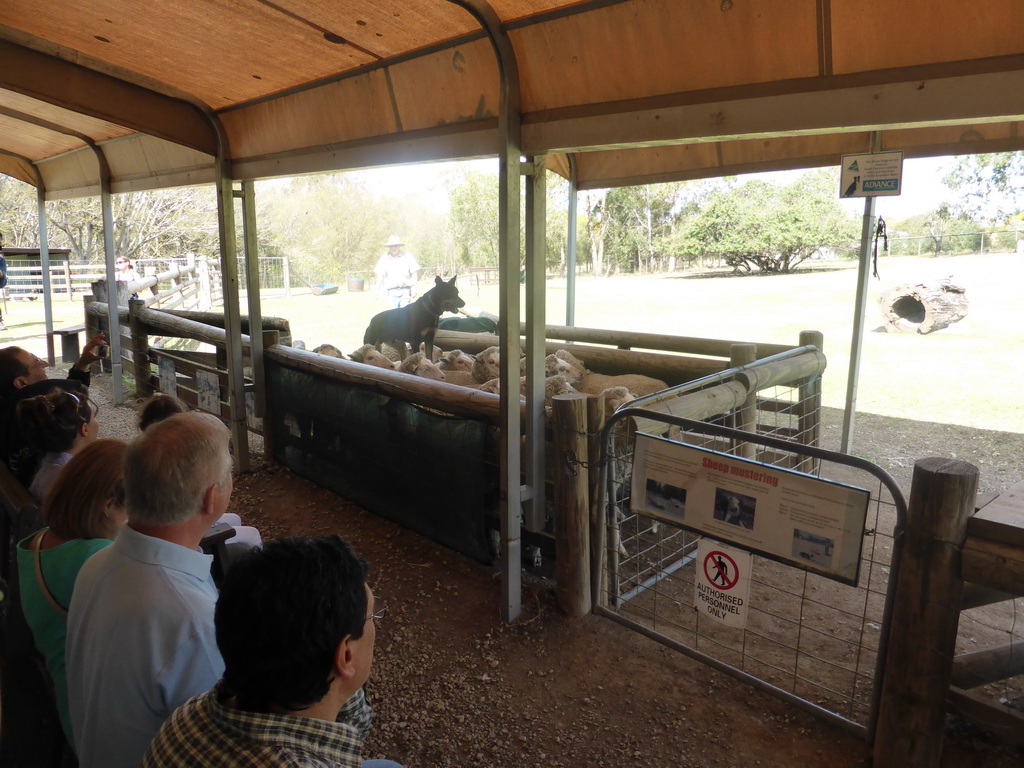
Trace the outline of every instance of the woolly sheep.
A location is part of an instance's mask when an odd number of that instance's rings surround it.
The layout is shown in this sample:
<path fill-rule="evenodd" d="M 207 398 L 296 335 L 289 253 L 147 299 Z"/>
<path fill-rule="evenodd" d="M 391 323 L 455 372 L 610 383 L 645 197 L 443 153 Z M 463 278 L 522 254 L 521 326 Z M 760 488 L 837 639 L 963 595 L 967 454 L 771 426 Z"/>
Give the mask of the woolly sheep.
<path fill-rule="evenodd" d="M 394 370 L 395 365 L 391 360 L 378 350 L 371 344 L 366 344 L 353 351 L 349 356 L 350 360 L 366 364 L 391 370 Z"/>
<path fill-rule="evenodd" d="M 335 346 L 331 344 L 322 344 L 312 350 L 312 352 L 330 357 L 340 358 L 344 358 L 344 354 Z"/>
<path fill-rule="evenodd" d="M 446 377 L 444 373 L 438 369 L 436 365 L 431 361 L 426 359 L 424 353 L 420 352 L 409 356 L 401 364 L 398 369 L 401 372 L 439 381 L 445 381 Z"/>
<path fill-rule="evenodd" d="M 477 381 L 472 371 L 456 370 L 444 370 L 446 382 L 460 386 L 477 389 L 481 388 L 484 385 Z"/>
<path fill-rule="evenodd" d="M 574 385 L 582 392 L 590 394 L 598 394 L 612 387 L 623 386 L 636 397 L 647 395 L 668 388 L 668 384 L 664 381 L 640 374 L 607 375 L 589 372 L 582 363 L 565 349 L 556 351 L 555 356 L 583 373 L 580 381 Z"/>
<path fill-rule="evenodd" d="M 491 346 L 478 353 L 475 358 L 472 370 L 474 376 L 478 382 L 483 383 L 496 379 L 499 375 L 499 347 L 495 346 Z"/>
<path fill-rule="evenodd" d="M 498 346 L 491 346 L 477 354 L 474 363 L 473 372 L 477 380 L 482 383 L 489 381 L 500 376 L 500 355 Z M 525 374 L 525 359 L 522 355 L 520 358 L 520 375 Z"/>
<path fill-rule="evenodd" d="M 455 371 L 472 373 L 475 362 L 475 357 L 463 352 L 457 348 L 442 355 L 437 362 L 438 367 L 446 373 Z"/>

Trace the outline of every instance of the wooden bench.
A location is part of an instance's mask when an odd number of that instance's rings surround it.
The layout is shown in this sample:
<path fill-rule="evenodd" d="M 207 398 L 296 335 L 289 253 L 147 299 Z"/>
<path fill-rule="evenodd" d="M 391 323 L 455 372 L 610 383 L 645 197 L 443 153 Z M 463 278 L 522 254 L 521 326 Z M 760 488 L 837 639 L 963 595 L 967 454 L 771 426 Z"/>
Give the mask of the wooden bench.
<path fill-rule="evenodd" d="M 61 358 L 64 363 L 68 362 L 72 363 L 77 362 L 81 354 L 81 348 L 79 335 L 85 331 L 84 323 L 60 329 L 55 329 L 51 335 L 61 337 Z"/>

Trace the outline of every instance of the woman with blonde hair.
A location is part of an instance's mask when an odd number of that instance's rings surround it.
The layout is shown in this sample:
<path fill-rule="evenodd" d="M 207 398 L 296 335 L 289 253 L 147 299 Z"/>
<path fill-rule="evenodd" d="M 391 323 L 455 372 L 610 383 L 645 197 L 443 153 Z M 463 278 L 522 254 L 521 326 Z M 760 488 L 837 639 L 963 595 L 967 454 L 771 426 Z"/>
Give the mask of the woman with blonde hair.
<path fill-rule="evenodd" d="M 41 504 L 61 468 L 70 461 L 73 455 L 98 437 L 99 423 L 95 417 L 99 407 L 93 407 L 87 397 L 56 389 L 48 394 L 27 398 L 17 404 L 18 425 L 27 443 L 42 454 L 41 462 L 28 490 Z"/>
<path fill-rule="evenodd" d="M 123 456 L 127 445 L 123 440 L 105 439 L 92 442 L 77 453 L 61 468 L 41 510 L 46 527 L 18 543 L 17 554 L 22 609 L 32 632 L 36 648 L 43 657 L 52 681 L 60 720 L 69 744 L 74 747 L 68 708 L 67 682 L 65 668 L 65 644 L 67 629 L 67 611 L 78 570 L 91 555 L 109 545 L 127 517 L 123 504 Z"/>

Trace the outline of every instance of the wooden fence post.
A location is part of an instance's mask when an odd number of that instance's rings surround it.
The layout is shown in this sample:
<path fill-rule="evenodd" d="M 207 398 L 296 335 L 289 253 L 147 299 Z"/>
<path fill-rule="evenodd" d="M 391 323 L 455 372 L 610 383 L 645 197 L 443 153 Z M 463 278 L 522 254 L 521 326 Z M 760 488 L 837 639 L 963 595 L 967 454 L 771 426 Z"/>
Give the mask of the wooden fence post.
<path fill-rule="evenodd" d="M 92 288 L 94 293 L 86 294 L 83 298 L 83 308 L 84 314 L 85 336 L 86 342 L 104 329 L 106 323 L 101 323 L 101 318 L 98 314 L 90 313 L 90 305 L 95 301 L 106 301 L 105 292 L 105 283 L 103 286 L 103 294 L 101 297 L 98 283 L 93 283 Z M 98 360 L 89 366 L 91 373 L 96 373 L 100 371 L 100 366 Z"/>
<path fill-rule="evenodd" d="M 198 305 L 198 309 L 203 310 L 208 310 L 213 306 L 211 278 L 208 262 L 206 256 L 200 255 L 195 260 L 196 272 L 200 286 L 200 296 Z"/>
<path fill-rule="evenodd" d="M 590 540 L 591 598 L 592 604 L 600 600 L 602 565 L 605 527 L 603 510 L 599 507 L 601 484 L 606 476 L 603 472 L 607 469 L 599 464 L 601 453 L 601 432 L 606 422 L 606 398 L 601 394 L 587 398 L 587 426 L 589 467 L 588 478 L 588 500 L 590 511 Z"/>
<path fill-rule="evenodd" d="M 556 563 L 556 593 L 559 606 L 570 616 L 583 616 L 591 611 L 590 549 L 589 542 L 589 506 L 587 497 L 588 475 L 586 467 L 588 463 L 586 414 L 587 398 L 583 395 L 558 395 L 553 398 L 556 449 L 554 458 Z"/>
<path fill-rule="evenodd" d="M 968 518 L 973 514 L 978 481 L 978 468 L 965 462 L 939 458 L 927 458 L 916 462 L 898 569 L 891 577 L 896 580 L 873 752 L 875 768 L 937 768 L 940 763 L 947 698 L 951 677 L 963 587 L 960 565 Z"/>
<path fill-rule="evenodd" d="M 133 299 L 129 301 L 129 327 L 131 338 L 132 362 L 132 368 L 137 398 L 149 397 L 155 392 L 151 382 L 149 354 L 150 349 L 145 326 L 139 319 L 137 315 L 138 310 L 145 308 L 145 301 Z"/>
<path fill-rule="evenodd" d="M 264 444 L 264 456 L 269 459 L 273 458 L 274 440 L 273 403 L 267 388 L 266 363 L 264 354 L 264 359 L 259 367 L 263 377 L 263 382 L 256 382 L 257 391 L 262 391 L 263 395 L 261 406 L 262 428 Z M 276 330 L 265 330 L 262 332 L 263 348 L 264 352 L 270 347 L 280 343 L 280 332 Z M 254 377 L 256 370 L 256 366 L 254 366 Z"/>

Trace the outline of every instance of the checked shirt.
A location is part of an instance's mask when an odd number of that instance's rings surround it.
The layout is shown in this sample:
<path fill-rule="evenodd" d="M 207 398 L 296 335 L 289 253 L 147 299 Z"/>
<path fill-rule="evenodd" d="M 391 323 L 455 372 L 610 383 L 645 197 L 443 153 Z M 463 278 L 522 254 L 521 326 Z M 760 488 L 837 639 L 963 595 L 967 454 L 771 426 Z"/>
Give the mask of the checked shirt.
<path fill-rule="evenodd" d="M 240 711 L 223 706 L 218 700 L 219 682 L 214 689 L 191 699 L 176 710 L 161 729 L 143 760 L 143 768 L 354 768 L 361 767 L 361 749 L 372 720 L 372 709 L 362 689 L 347 702 L 335 723 L 304 717 Z"/>

